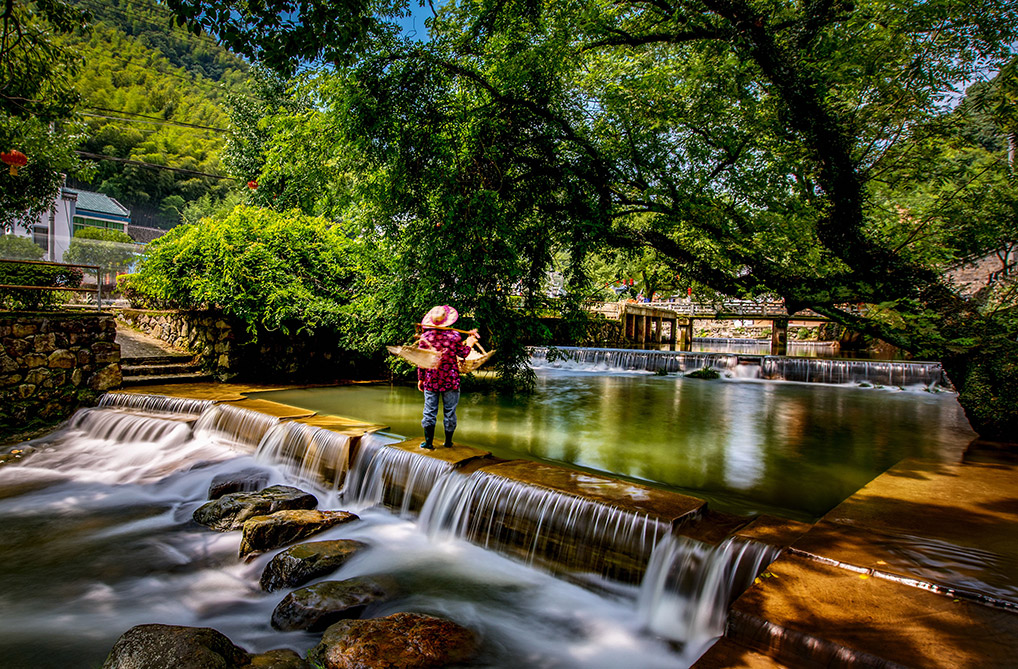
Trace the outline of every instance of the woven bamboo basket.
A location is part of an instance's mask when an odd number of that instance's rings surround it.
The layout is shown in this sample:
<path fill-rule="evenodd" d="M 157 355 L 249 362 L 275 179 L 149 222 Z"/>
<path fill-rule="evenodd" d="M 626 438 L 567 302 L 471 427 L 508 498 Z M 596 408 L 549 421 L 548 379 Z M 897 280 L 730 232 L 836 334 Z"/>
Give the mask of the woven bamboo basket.
<path fill-rule="evenodd" d="M 469 373 L 477 369 L 488 361 L 496 351 L 485 351 L 483 347 L 478 343 L 474 345 L 480 350 L 472 349 L 467 358 L 459 361 L 458 365 L 460 373 Z"/>
<path fill-rule="evenodd" d="M 387 346 L 388 351 L 393 354 L 406 360 L 417 367 L 427 369 L 435 369 L 438 365 L 441 357 L 439 352 L 433 350 L 420 348 L 415 346 L 402 345 L 400 346 Z"/>

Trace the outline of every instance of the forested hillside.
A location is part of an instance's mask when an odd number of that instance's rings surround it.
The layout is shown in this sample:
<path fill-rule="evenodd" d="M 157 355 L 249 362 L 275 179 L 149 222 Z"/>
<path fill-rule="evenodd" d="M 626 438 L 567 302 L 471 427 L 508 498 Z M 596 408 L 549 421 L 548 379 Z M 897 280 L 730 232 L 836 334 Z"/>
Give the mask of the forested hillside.
<path fill-rule="evenodd" d="M 180 208 L 207 193 L 217 197 L 238 185 L 236 181 L 214 177 L 228 175 L 220 160 L 226 139 L 228 94 L 243 94 L 248 65 L 209 39 L 172 26 L 168 12 L 151 0 L 80 0 L 76 4 L 92 13 L 94 20 L 89 34 L 64 37 L 65 42 L 83 61 L 75 86 L 83 98 L 78 111 L 88 130 L 79 149 L 86 158 L 96 155 L 94 175 L 87 181 L 72 184 L 109 194 L 131 209 L 136 224 L 168 228 L 178 222 Z M 170 169 L 140 166 L 138 162 Z"/>

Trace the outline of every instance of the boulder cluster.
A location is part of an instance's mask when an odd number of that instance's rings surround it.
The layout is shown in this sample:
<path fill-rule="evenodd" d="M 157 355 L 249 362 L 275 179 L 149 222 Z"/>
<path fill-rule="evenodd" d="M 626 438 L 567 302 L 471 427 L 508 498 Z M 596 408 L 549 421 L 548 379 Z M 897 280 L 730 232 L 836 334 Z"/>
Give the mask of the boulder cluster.
<path fill-rule="evenodd" d="M 446 619 L 417 613 L 403 612 L 379 618 L 362 618 L 373 604 L 390 601 L 402 595 L 397 580 L 386 575 L 364 576 L 306 584 L 332 573 L 369 546 L 363 542 L 347 539 L 296 542 L 335 526 L 359 520 L 355 514 L 338 510 L 317 510 L 318 502 L 314 495 L 290 486 L 276 485 L 256 490 L 266 481 L 250 472 L 239 472 L 235 481 L 216 479 L 209 492 L 210 501 L 194 511 L 193 520 L 217 532 L 242 531 L 239 559 L 287 546 L 272 558 L 261 575 L 260 585 L 267 593 L 291 588 L 272 612 L 271 626 L 282 631 L 303 630 L 322 633 L 321 641 L 309 650 L 305 659 L 289 648 L 252 655 L 215 629 L 157 624 L 138 625 L 118 638 L 102 669 L 201 669 L 266 668 L 277 669 L 430 668 L 468 661 L 477 651 L 477 637 L 472 631 Z"/>

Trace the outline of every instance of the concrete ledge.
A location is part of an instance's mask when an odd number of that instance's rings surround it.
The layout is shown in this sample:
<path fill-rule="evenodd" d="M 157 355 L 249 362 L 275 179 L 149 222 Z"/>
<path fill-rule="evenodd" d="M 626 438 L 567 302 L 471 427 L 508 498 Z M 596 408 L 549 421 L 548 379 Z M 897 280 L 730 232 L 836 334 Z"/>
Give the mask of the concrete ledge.
<path fill-rule="evenodd" d="M 857 666 L 962 667 L 1014 667 L 1018 616 L 1008 612 L 946 596 L 788 554 L 775 561 L 733 605 L 727 635 L 734 641 L 775 657 L 777 661 L 796 666 Z"/>
<path fill-rule="evenodd" d="M 786 665 L 780 664 L 774 659 L 737 644 L 729 639 L 722 637 L 692 665 L 691 669 L 785 669 Z"/>
<path fill-rule="evenodd" d="M 515 460 L 484 467 L 483 471 L 517 481 L 620 508 L 635 513 L 640 513 L 666 521 L 687 518 L 698 515 L 707 504 L 702 500 L 645 486 L 552 465 L 522 460 Z"/>

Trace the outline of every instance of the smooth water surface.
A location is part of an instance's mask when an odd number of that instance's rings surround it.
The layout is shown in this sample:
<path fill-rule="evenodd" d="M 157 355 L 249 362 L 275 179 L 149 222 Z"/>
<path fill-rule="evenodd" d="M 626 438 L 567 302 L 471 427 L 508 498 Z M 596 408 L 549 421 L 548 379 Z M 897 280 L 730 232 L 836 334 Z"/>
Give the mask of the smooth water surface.
<path fill-rule="evenodd" d="M 501 457 L 550 460 L 653 483 L 710 499 L 715 507 L 737 513 L 768 512 L 792 518 L 813 519 L 824 514 L 884 470 L 906 457 L 953 459 L 974 437 L 954 394 L 794 383 L 727 380 L 710 381 L 644 374 L 570 372 L 539 370 L 536 394 L 513 398 L 463 392 L 455 441 L 488 450 Z M 421 394 L 410 386 L 360 385 L 263 393 L 257 396 L 319 411 L 389 425 L 393 431 L 411 437 L 420 435 Z"/>

